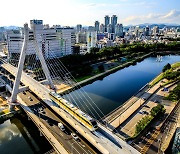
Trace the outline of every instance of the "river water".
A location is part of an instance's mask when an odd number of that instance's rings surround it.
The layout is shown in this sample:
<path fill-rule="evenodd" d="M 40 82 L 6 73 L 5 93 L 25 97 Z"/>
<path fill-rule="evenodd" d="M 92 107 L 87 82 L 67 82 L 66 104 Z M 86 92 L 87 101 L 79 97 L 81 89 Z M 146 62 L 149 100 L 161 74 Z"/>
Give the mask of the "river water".
<path fill-rule="evenodd" d="M 77 90 L 65 96 L 67 99 L 71 99 L 72 101 L 77 103 L 83 110 L 87 111 L 90 115 L 94 115 L 98 118 L 109 113 L 110 112 L 121 105 L 134 94 L 142 87 L 160 73 L 164 65 L 168 63 L 172 63 L 180 61 L 180 56 L 170 55 L 172 56 L 164 56 L 162 62 L 157 62 L 155 57 L 151 57 L 146 59 L 134 66 L 130 66 L 105 77 L 101 80 L 96 81 L 83 87 L 84 91 L 81 93 Z M 52 148 L 43 136 L 41 137 L 38 130 L 31 121 L 27 121 L 27 117 L 19 118 L 15 118 L 6 121 L 2 124 L 0 124 L 0 154 L 23 154 L 44 153 Z M 88 98 L 88 97 L 81 99 L 85 92 L 92 98 Z M 101 111 L 101 112 L 97 110 L 97 106 Z M 92 103 L 91 99 L 92 99 L 95 103 Z M 87 104 L 91 101 L 91 104 Z M 96 110 L 94 112 L 93 108 Z M 82 87 L 80 90 L 82 91 Z M 100 113 L 103 112 L 103 114 Z"/>
<path fill-rule="evenodd" d="M 132 96 L 142 87 L 149 82 L 161 72 L 163 67 L 168 63 L 172 64 L 173 63 L 180 61 L 180 56 L 178 55 L 173 55 L 169 56 L 163 56 L 161 62 L 156 61 L 157 57 L 149 57 L 133 66 L 128 67 L 118 71 L 105 77 L 101 80 L 98 80 L 79 89 L 70 93 L 70 94 L 64 96 L 65 98 L 70 100 L 75 103 L 76 102 L 79 107 L 86 112 L 93 116 L 93 115 L 98 119 L 109 113 L 121 105 Z M 94 103 L 92 103 L 91 99 L 90 99 L 83 97 L 86 93 L 91 97 Z"/>
<path fill-rule="evenodd" d="M 27 119 L 27 117 L 23 116 L 19 116 L 19 117 L 8 120 L 1 124 L 0 125 L 0 154 L 42 154 L 52 149 L 51 145 L 49 143 L 45 138 L 44 136 L 40 136 L 40 133 L 37 128 L 33 123 L 33 122 Z"/>

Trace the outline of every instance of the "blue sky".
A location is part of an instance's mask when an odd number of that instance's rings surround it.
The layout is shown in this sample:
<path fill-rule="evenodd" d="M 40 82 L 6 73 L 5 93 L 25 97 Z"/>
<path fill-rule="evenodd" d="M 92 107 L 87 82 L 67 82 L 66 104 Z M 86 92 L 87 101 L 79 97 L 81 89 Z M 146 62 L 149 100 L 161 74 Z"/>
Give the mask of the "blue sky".
<path fill-rule="evenodd" d="M 88 25 L 93 25 L 95 20 L 99 20 L 100 22 L 104 22 L 104 15 L 110 15 L 116 14 L 118 17 L 118 22 L 127 25 L 131 24 L 133 25 L 143 23 L 173 23 L 180 24 L 180 0 L 48 0 L 50 1 L 44 0 L 33 0 L 29 1 L 21 0 L 4 0 L 1 2 L 0 15 L 0 26 L 6 26 L 13 25 L 22 26 L 25 22 L 29 22 L 30 19 L 43 19 L 45 24 L 54 25 L 52 24 L 68 25 L 73 26 L 77 24 Z"/>

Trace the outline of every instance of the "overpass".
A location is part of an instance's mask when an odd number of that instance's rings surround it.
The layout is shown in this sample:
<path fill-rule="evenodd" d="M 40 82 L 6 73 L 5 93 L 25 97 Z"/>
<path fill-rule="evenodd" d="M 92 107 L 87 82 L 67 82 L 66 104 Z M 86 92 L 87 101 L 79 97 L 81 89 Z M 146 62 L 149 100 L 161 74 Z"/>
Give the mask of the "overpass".
<path fill-rule="evenodd" d="M 17 68 L 13 66 L 7 62 L 2 60 L 2 67 L 15 77 L 15 80 L 10 101 L 13 103 L 17 100 L 30 117 L 33 119 L 34 123 L 37 123 L 38 119 L 36 113 L 31 111 L 31 106 L 37 105 L 29 103 L 28 105 L 27 100 L 22 100 L 18 93 L 28 88 L 43 102 L 55 113 L 61 117 L 72 127 L 90 143 L 94 147 L 100 152 L 104 154 L 108 154 L 110 153 L 115 154 L 124 153 L 122 154 L 130 153 L 134 154 L 139 153 L 133 148 L 121 139 L 114 134 L 100 123 L 98 123 L 98 129 L 92 132 L 71 116 L 67 111 L 60 108 L 58 104 L 57 104 L 50 100 L 49 94 L 52 90 L 47 87 L 34 79 L 29 75 L 23 71 L 24 64 L 28 41 L 34 42 L 35 48 L 42 67 L 43 71 L 51 89 L 54 89 L 55 87 L 53 84 L 49 71 L 43 56 L 42 52 L 38 46 L 36 38 L 35 29 L 33 30 L 34 36 L 33 40 L 29 40 L 29 33 L 28 26 L 26 23 L 24 26 L 24 40 L 21 52 L 20 57 L 19 63 Z M 63 147 L 59 145 L 55 137 L 53 144 L 51 140 L 52 138 L 50 131 L 49 133 L 45 133 L 50 142 L 58 153 L 66 153 L 66 150 L 58 150 L 59 148 L 63 149 Z M 40 122 L 40 127 L 43 127 L 43 129 L 38 129 L 48 131 L 47 126 L 45 126 Z M 20 82 L 24 83 L 24 88 L 19 89 Z"/>
<path fill-rule="evenodd" d="M 121 153 L 125 154 L 126 153 L 130 153 L 134 154 L 139 152 L 129 145 L 124 141 L 116 136 L 116 135 L 112 133 L 106 128 L 99 123 L 98 124 L 99 128 L 101 129 L 97 130 L 96 134 L 92 134 L 88 129 L 83 126 L 73 118 L 68 113 L 61 109 L 55 104 L 53 103 L 49 97 L 49 93 L 51 90 L 37 81 L 33 79 L 28 75 L 24 72 L 22 72 L 21 82 L 40 98 L 45 103 L 54 111 L 64 119 L 76 130 L 85 138 L 96 148 L 102 153 L 114 153 L 112 154 L 118 153 L 116 154 Z M 3 62 L 2 67 L 10 73 L 15 76 L 16 76 L 17 72 L 17 68 L 8 63 Z M 24 109 L 28 111 L 28 109 L 24 107 L 28 105 L 23 104 L 20 105 L 24 108 Z M 18 101 L 22 103 L 22 101 L 18 96 Z M 57 149 L 59 146 L 58 144 Z"/>

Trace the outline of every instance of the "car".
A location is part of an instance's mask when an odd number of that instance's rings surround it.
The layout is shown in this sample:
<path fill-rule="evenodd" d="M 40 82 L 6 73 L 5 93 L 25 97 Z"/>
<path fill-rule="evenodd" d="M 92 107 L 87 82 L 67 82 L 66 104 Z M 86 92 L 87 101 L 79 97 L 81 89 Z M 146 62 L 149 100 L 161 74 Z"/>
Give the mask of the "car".
<path fill-rule="evenodd" d="M 23 91 L 23 94 L 26 95 L 26 93 L 27 92 Z"/>
<path fill-rule="evenodd" d="M 153 101 L 156 103 L 161 103 L 157 100 Z"/>
<path fill-rule="evenodd" d="M 71 135 L 75 140 L 79 140 L 79 138 L 75 133 L 71 133 Z"/>
<path fill-rule="evenodd" d="M 29 95 L 28 99 L 31 101 L 33 101 L 33 100 Z"/>
<path fill-rule="evenodd" d="M 143 107 L 150 108 L 148 105 L 144 104 Z"/>
<path fill-rule="evenodd" d="M 59 122 L 58 124 L 58 128 L 59 127 L 61 131 L 65 131 L 65 128 L 63 124 Z"/>
<path fill-rule="evenodd" d="M 147 115 L 150 114 L 146 111 L 142 111 L 142 113 Z"/>
<path fill-rule="evenodd" d="M 141 98 L 145 101 L 146 101 L 146 98 L 145 97 Z"/>

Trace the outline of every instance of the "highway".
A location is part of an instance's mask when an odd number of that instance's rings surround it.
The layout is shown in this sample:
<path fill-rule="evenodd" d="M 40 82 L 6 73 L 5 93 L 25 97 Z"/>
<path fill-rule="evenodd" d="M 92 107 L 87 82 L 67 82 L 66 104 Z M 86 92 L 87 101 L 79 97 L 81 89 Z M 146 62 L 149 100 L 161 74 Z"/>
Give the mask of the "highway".
<path fill-rule="evenodd" d="M 60 122 L 63 123 L 62 121 L 44 105 L 43 104 L 39 99 L 29 92 L 28 91 L 26 92 L 20 93 L 18 94 L 20 98 L 24 101 L 33 112 L 40 120 L 51 132 L 58 141 L 63 144 L 64 148 L 70 153 L 79 154 L 90 154 L 97 153 L 97 150 L 95 151 L 79 136 L 80 140 L 78 141 L 77 141 L 71 136 L 71 132 L 76 132 L 71 128 L 64 124 L 66 129 L 65 132 L 62 132 L 58 126 L 59 121 Z M 30 97 L 31 99 L 31 100 L 29 99 Z M 41 107 L 41 112 L 40 110 Z"/>

